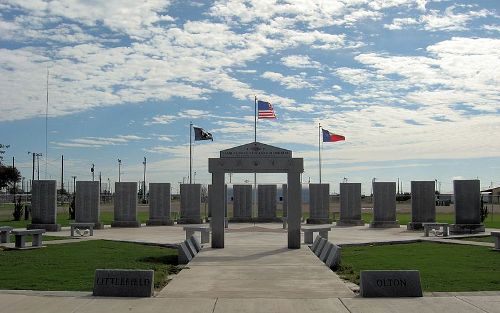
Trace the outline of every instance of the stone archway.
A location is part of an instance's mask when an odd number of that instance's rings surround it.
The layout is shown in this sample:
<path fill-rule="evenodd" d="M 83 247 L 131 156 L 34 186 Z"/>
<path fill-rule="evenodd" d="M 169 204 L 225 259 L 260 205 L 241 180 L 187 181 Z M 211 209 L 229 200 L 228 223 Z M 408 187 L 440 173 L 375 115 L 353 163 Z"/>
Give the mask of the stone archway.
<path fill-rule="evenodd" d="M 247 144 L 220 151 L 220 158 L 209 158 L 209 171 L 212 175 L 213 201 L 213 207 L 211 224 L 212 232 L 212 248 L 224 248 L 224 221 L 225 215 L 224 208 L 225 196 L 224 198 L 225 173 L 287 173 L 288 195 L 288 214 L 287 218 L 288 226 L 288 249 L 300 249 L 300 229 L 302 210 L 302 197 L 300 175 L 303 171 L 303 158 L 292 158 L 292 151 L 256 142 Z"/>

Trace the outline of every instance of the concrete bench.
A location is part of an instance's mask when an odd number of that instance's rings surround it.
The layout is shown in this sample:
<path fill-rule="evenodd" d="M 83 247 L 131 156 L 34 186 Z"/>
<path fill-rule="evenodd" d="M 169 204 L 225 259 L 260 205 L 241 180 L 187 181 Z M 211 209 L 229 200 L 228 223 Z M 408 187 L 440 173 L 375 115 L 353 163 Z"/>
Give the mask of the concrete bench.
<path fill-rule="evenodd" d="M 79 229 L 77 230 L 84 229 L 88 229 L 89 231 L 89 236 L 93 236 L 93 231 L 95 224 L 96 223 L 70 223 L 70 231 L 71 237 L 75 237 L 75 229 Z M 83 236 L 85 234 L 81 234 L 81 233 L 77 235 Z"/>
<path fill-rule="evenodd" d="M 24 249 L 28 247 L 25 246 L 26 241 L 26 237 L 31 235 L 32 237 L 32 246 L 27 248 L 37 248 L 43 247 L 42 246 L 42 234 L 46 232 L 44 229 L 34 229 L 30 230 L 14 230 L 11 232 L 15 237 L 15 249 Z"/>
<path fill-rule="evenodd" d="M 491 231 L 491 236 L 495 238 L 495 245 L 494 250 L 499 251 L 500 251 L 500 232 Z"/>
<path fill-rule="evenodd" d="M 425 237 L 429 237 L 429 234 L 430 230 L 438 230 L 442 227 L 443 228 L 442 235 L 444 237 L 448 237 L 449 233 L 449 224 L 447 223 L 422 223 L 422 225 L 424 229 L 424 235 Z"/>
<path fill-rule="evenodd" d="M 183 227 L 183 229 L 186 233 L 186 239 L 188 239 L 192 236 L 193 236 L 195 232 L 200 232 L 201 234 L 201 243 L 209 243 L 210 241 L 210 228 L 207 226 L 187 226 Z"/>
<path fill-rule="evenodd" d="M 9 243 L 9 236 L 13 228 L 9 226 L 1 226 L 0 229 L 0 243 Z"/>
<path fill-rule="evenodd" d="M 302 227 L 302 231 L 304 232 L 304 243 L 307 244 L 312 244 L 313 242 L 313 233 L 315 232 L 319 233 L 319 236 L 324 238 L 328 241 L 328 232 L 331 230 L 331 226 L 311 226 L 309 227 Z"/>

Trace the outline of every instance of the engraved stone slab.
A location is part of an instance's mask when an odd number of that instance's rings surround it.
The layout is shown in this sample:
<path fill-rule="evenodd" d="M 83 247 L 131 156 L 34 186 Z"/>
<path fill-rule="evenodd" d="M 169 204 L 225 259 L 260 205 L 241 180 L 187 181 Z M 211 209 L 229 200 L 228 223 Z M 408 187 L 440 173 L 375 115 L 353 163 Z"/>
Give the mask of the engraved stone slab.
<path fill-rule="evenodd" d="M 196 252 L 199 252 L 202 248 L 200 244 L 194 235 L 189 238 L 189 239 L 196 250 Z"/>
<path fill-rule="evenodd" d="M 292 158 L 292 151 L 269 145 L 257 142 L 254 142 L 224 150 L 220 151 L 220 157 L 223 158 Z"/>
<path fill-rule="evenodd" d="M 258 185 L 258 219 L 262 222 L 266 222 L 266 221 L 270 222 L 276 220 L 277 197 L 277 185 Z"/>
<path fill-rule="evenodd" d="M 481 224 L 480 209 L 481 204 L 480 193 L 480 180 L 453 180 L 454 190 L 455 223 L 450 226 L 450 232 L 452 235 L 457 234 L 474 233 L 485 232 L 484 224 Z"/>
<path fill-rule="evenodd" d="M 194 257 L 198 252 L 190 239 L 186 239 L 184 242 L 188 248 L 191 253 L 192 256 Z"/>
<path fill-rule="evenodd" d="M 325 246 L 327 242 L 327 240 L 321 236 L 320 241 L 315 251 L 312 251 L 316 254 L 315 255 L 319 257 Z"/>
<path fill-rule="evenodd" d="M 147 221 L 147 225 L 172 225 L 173 223 L 170 218 L 171 208 L 171 183 L 149 183 L 149 220 Z"/>
<path fill-rule="evenodd" d="M 100 222 L 100 202 L 99 181 L 77 181 L 76 184 L 75 209 L 75 223 L 94 223 L 94 228 L 99 229 L 103 228 L 103 226 Z"/>
<path fill-rule="evenodd" d="M 310 217 L 307 221 L 308 224 L 327 224 L 331 223 L 329 216 L 329 184 L 309 184 L 309 197 L 310 213 Z"/>
<path fill-rule="evenodd" d="M 330 252 L 333 247 L 333 244 L 327 241 L 319 257 L 320 260 L 325 263 Z"/>
<path fill-rule="evenodd" d="M 252 218 L 252 185 L 233 185 L 233 217 L 230 221 L 250 221 Z"/>
<path fill-rule="evenodd" d="M 325 263 L 329 268 L 333 270 L 337 270 L 340 265 L 341 261 L 341 247 L 334 244 L 332 244 L 332 246 L 325 262 Z"/>
<path fill-rule="evenodd" d="M 181 198 L 180 211 L 180 217 L 179 224 L 201 224 L 201 184 L 181 184 L 180 187 Z"/>
<path fill-rule="evenodd" d="M 140 227 L 140 223 L 137 216 L 137 182 L 115 182 L 114 210 L 114 219 L 111 224 L 112 227 Z"/>
<path fill-rule="evenodd" d="M 396 182 L 373 182 L 373 219 L 370 224 L 370 228 L 400 228 L 398 221 L 396 219 Z"/>
<path fill-rule="evenodd" d="M 136 270 L 114 269 L 97 269 L 95 272 L 93 292 L 93 296 L 124 297 L 149 297 L 153 296 L 154 290 L 153 288 L 154 284 L 154 270 Z"/>
<path fill-rule="evenodd" d="M 370 270 L 368 271 L 361 271 L 360 278 L 360 295 L 363 297 L 422 297 L 422 292 L 419 271 L 417 270 Z"/>
<path fill-rule="evenodd" d="M 364 225 L 364 221 L 362 221 L 361 216 L 361 183 L 340 183 L 340 218 L 335 225 L 340 226 L 357 226 Z"/>
<path fill-rule="evenodd" d="M 183 242 L 179 244 L 178 249 L 178 263 L 181 264 L 186 264 L 190 262 L 192 260 L 193 256 L 190 251 L 185 242 Z"/>
<path fill-rule="evenodd" d="M 56 203 L 57 199 L 56 192 L 56 180 L 34 180 L 32 187 L 32 223 L 26 227 L 29 229 L 45 229 L 48 231 L 60 231 L 60 225 L 56 223 L 56 211 L 57 207 Z"/>
<path fill-rule="evenodd" d="M 435 181 L 411 181 L 411 203 L 412 207 L 411 216 L 411 222 L 407 224 L 407 229 L 411 230 L 418 229 L 423 229 L 422 223 L 430 223 L 435 222 L 436 211 L 435 202 Z"/>
<path fill-rule="evenodd" d="M 315 252 L 320 242 L 322 237 L 318 234 L 314 240 L 313 245 L 312 243 L 311 249 L 314 253 Z"/>

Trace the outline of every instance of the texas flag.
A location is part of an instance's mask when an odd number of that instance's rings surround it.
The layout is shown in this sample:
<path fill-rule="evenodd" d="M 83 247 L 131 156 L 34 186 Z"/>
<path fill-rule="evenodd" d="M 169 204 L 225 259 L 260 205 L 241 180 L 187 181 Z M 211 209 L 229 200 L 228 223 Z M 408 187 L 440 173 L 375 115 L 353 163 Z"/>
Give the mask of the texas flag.
<path fill-rule="evenodd" d="M 345 139 L 345 137 L 341 135 L 335 134 L 328 131 L 329 130 L 322 129 L 323 141 L 324 142 L 331 142 L 344 141 Z"/>

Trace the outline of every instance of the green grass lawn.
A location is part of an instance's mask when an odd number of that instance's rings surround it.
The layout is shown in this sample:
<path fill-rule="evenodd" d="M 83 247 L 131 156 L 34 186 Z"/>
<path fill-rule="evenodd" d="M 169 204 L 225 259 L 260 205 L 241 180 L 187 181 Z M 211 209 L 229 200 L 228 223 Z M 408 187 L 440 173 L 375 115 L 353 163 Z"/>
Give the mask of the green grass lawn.
<path fill-rule="evenodd" d="M 479 237 L 472 237 L 460 238 L 459 240 L 469 241 L 484 242 L 493 243 L 495 242 L 495 238 L 492 236 L 483 236 Z"/>
<path fill-rule="evenodd" d="M 160 289 L 166 284 L 168 274 L 178 272 L 177 261 L 177 251 L 173 249 L 136 244 L 99 240 L 93 240 L 64 244 L 50 245 L 41 249 L 19 251 L 11 250 L 0 251 L 0 289 L 56 290 L 81 291 L 92 291 L 95 269 L 153 269 L 155 273 L 155 288 Z"/>
<path fill-rule="evenodd" d="M 341 268 L 337 273 L 343 278 L 359 284 L 359 274 L 361 270 L 420 270 L 422 287 L 424 291 L 446 291 L 450 292 L 467 291 L 473 291 L 500 290 L 500 254 L 486 247 L 433 243 L 415 243 L 413 244 L 404 244 L 346 247 L 342 247 L 342 261 Z"/>

